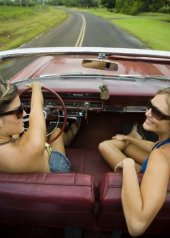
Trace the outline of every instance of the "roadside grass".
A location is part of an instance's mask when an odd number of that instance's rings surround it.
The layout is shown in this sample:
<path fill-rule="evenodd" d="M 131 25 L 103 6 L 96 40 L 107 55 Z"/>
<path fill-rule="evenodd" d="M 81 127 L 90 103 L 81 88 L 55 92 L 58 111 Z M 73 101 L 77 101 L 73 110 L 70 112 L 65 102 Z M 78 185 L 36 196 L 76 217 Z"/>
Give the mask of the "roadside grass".
<path fill-rule="evenodd" d="M 148 47 L 152 49 L 161 50 L 170 50 L 170 41 L 169 43 L 170 35 L 170 21 L 169 23 L 162 19 L 156 17 L 155 19 L 151 18 L 147 18 L 149 17 L 142 15 L 144 16 L 139 16 L 132 19 L 120 20 L 112 20 L 113 23 L 117 25 L 121 28 L 124 29 L 139 39 Z"/>
<path fill-rule="evenodd" d="M 58 25 L 65 21 L 68 15 L 64 10 L 59 9 L 55 7 L 45 6 L 40 5 L 33 7 L 28 7 L 0 6 L 0 50 L 12 49 L 18 47 L 32 39 L 33 37 L 37 36 L 53 27 Z M 133 35 L 145 44 L 148 48 L 160 50 L 170 50 L 170 46 L 169 42 L 170 36 L 170 14 L 152 13 L 143 13 L 137 16 L 133 16 L 111 12 L 106 9 L 100 8 L 83 9 L 78 8 L 74 8 L 74 10 L 88 12 L 94 14 L 103 18 L 111 22 L 126 31 Z"/>
<path fill-rule="evenodd" d="M 146 45 L 149 48 L 159 50 L 165 50 L 169 51 L 170 49 L 170 14 L 154 13 L 143 13 L 139 15 L 135 16 L 133 16 L 122 14 L 111 12 L 110 12 L 106 9 L 80 9 L 76 9 L 80 11 L 85 11 L 96 15 L 102 17 L 107 20 L 133 35 Z"/>
<path fill-rule="evenodd" d="M 38 5 L 40 6 L 30 7 L 26 8 L 26 7 L 0 6 L 0 50 L 5 50 L 14 48 L 18 47 L 32 39 L 34 37 L 39 35 L 44 32 L 48 31 L 51 28 L 60 24 L 67 19 L 67 13 L 64 11 L 53 7 Z"/>

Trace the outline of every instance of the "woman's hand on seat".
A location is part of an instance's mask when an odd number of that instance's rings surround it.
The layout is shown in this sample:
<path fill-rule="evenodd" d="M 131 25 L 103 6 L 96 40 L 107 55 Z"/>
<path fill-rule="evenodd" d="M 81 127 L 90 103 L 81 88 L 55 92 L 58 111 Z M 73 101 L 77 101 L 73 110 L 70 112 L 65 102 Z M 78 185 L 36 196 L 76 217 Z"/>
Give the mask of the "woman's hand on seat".
<path fill-rule="evenodd" d="M 114 169 L 114 172 L 122 172 L 123 166 L 123 160 L 119 161 L 116 165 Z"/>
<path fill-rule="evenodd" d="M 123 167 L 125 162 L 131 162 L 129 163 L 133 162 L 135 165 L 135 161 L 131 158 L 127 158 L 129 157 L 125 158 L 117 163 L 114 169 L 114 172 L 122 172 Z"/>

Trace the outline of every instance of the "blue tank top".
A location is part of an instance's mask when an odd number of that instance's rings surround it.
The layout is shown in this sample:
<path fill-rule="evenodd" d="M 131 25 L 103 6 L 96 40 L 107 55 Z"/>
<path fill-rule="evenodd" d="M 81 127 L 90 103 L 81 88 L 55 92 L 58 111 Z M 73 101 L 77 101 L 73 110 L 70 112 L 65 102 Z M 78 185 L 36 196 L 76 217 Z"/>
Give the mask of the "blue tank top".
<path fill-rule="evenodd" d="M 169 143 L 170 143 L 170 138 L 169 138 L 167 139 L 166 139 L 160 143 L 161 142 L 156 143 L 152 149 L 153 150 L 156 148 L 162 147 L 161 146 L 166 144 Z M 148 157 L 143 163 L 141 168 L 141 172 L 144 173 L 146 169 L 148 161 Z"/>

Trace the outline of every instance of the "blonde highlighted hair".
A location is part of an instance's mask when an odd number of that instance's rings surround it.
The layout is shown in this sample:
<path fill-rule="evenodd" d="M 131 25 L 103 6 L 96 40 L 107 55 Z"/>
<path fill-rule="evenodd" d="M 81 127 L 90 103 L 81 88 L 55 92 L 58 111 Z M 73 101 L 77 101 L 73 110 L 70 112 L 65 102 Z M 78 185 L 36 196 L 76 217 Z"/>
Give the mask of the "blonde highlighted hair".
<path fill-rule="evenodd" d="M 9 84 L 11 83 L 3 82 L 1 79 L 0 86 L 0 112 L 2 112 L 6 111 L 6 108 L 7 110 L 11 102 L 15 99 L 18 94 L 18 92 L 17 87 L 13 84 Z"/>
<path fill-rule="evenodd" d="M 170 111 L 170 87 L 166 87 L 168 88 L 163 88 L 157 91 L 156 95 L 163 94 L 167 95 L 166 96 L 166 101 L 169 108 L 169 113 Z"/>

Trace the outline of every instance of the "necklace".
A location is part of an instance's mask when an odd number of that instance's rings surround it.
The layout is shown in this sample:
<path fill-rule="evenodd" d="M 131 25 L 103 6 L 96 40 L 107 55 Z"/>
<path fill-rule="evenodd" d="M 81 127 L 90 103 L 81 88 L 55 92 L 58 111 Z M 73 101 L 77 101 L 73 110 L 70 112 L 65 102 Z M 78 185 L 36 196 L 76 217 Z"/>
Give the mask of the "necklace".
<path fill-rule="evenodd" d="M 0 146 L 3 145 L 10 143 L 12 143 L 17 140 L 13 138 L 10 138 L 10 140 L 3 142 L 0 143 Z"/>

